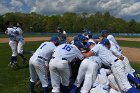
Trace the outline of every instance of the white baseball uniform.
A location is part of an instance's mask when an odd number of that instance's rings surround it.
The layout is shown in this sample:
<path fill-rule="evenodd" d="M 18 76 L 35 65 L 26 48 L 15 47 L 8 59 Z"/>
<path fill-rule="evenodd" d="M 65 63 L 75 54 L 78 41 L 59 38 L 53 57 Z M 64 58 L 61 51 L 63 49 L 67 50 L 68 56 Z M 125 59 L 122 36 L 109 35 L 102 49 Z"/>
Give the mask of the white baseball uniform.
<path fill-rule="evenodd" d="M 56 93 L 60 92 L 60 84 L 61 82 L 63 86 L 69 86 L 70 78 L 71 74 L 71 70 L 69 64 L 70 62 L 76 58 L 83 59 L 83 56 L 81 52 L 75 45 L 71 44 L 61 44 L 63 45 L 59 45 L 54 51 L 53 58 L 51 60 L 49 64 L 50 72 L 52 83 L 52 88 L 53 86 L 52 92 L 56 92 Z"/>
<path fill-rule="evenodd" d="M 8 36 L 9 34 L 9 46 L 11 47 L 12 51 L 12 56 L 17 56 L 17 45 L 16 36 L 14 32 L 14 29 L 12 27 L 8 27 L 10 28 L 7 28 L 7 32 L 6 32 Z"/>
<path fill-rule="evenodd" d="M 92 43 L 96 44 L 94 40 L 92 38 L 88 40 L 88 42 L 92 42 Z"/>
<path fill-rule="evenodd" d="M 91 57 L 85 58 L 81 63 L 79 68 L 78 73 L 76 80 L 74 84 L 75 86 L 80 87 L 81 84 L 84 79 L 83 87 L 82 85 L 82 87 L 80 91 L 82 93 L 88 93 L 92 86 L 92 85 L 96 78 L 98 69 L 101 67 L 101 62 L 99 61 L 101 61 L 99 57 L 95 56 L 93 56 Z"/>
<path fill-rule="evenodd" d="M 108 34 L 107 39 L 112 41 L 116 46 L 121 53 L 122 51 L 122 50 L 118 43 L 117 42 L 113 35 L 109 35 Z"/>
<path fill-rule="evenodd" d="M 109 40 L 111 46 L 110 49 L 113 54 L 117 57 L 120 57 L 122 55 L 124 57 L 123 64 L 125 68 L 126 74 L 128 74 L 128 73 L 133 75 L 133 74 L 135 71 L 131 66 L 127 57 L 122 54 L 119 50 L 117 46 L 116 48 L 115 42 L 114 44 L 113 42 Z"/>
<path fill-rule="evenodd" d="M 112 84 L 113 84 L 114 87 L 118 89 L 116 90 L 111 87 L 109 93 L 121 93 L 120 89 L 113 75 L 114 74 L 110 74 L 108 77 L 109 82 Z"/>
<path fill-rule="evenodd" d="M 107 75 L 107 74 L 104 68 L 101 68 L 98 72 L 97 77 L 95 81 L 96 82 L 94 82 L 92 87 L 93 87 L 90 91 L 90 93 L 109 93 L 109 81 Z"/>
<path fill-rule="evenodd" d="M 53 50 L 57 47 L 53 44 L 55 43 L 49 42 L 44 42 L 44 44 L 43 42 L 35 52 L 31 58 L 30 59 L 29 64 L 30 76 L 30 80 L 31 82 L 35 82 L 37 80 L 38 76 L 42 84 L 42 87 L 47 87 L 48 85 L 48 75 L 47 77 L 48 69 L 48 63 L 52 56 Z"/>
<path fill-rule="evenodd" d="M 13 28 L 17 34 L 16 35 L 16 39 L 18 44 L 17 45 L 17 51 L 19 54 L 23 54 L 23 46 L 25 43 L 22 35 L 23 33 L 22 29 L 19 27 L 13 27 Z"/>
<path fill-rule="evenodd" d="M 125 73 L 123 62 L 113 55 L 112 53 L 108 48 L 101 44 L 98 44 L 94 46 L 91 50 L 93 53 L 94 51 L 94 54 L 98 55 L 101 60 L 102 60 L 101 62 L 105 65 L 111 66 L 111 71 L 112 69 L 113 74 L 115 77 L 121 89 L 121 90 L 126 92 L 132 87 L 129 82 Z"/>

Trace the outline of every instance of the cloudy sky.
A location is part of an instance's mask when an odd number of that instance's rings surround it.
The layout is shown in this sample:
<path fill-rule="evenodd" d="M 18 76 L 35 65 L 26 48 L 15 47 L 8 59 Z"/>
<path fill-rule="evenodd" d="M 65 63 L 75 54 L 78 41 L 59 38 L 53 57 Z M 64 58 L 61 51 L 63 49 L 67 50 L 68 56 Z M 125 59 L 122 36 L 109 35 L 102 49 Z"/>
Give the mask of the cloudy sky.
<path fill-rule="evenodd" d="M 36 12 L 40 14 L 47 15 L 59 14 L 63 14 L 65 12 L 74 12 L 78 13 L 85 12 L 94 14 L 97 11 L 103 12 L 108 11 L 112 14 L 111 15 L 125 19 L 129 20 L 130 19 L 132 18 L 140 22 L 140 0 L 0 0 L 0 14 L 3 14 L 9 12 L 23 12 L 25 13 Z"/>

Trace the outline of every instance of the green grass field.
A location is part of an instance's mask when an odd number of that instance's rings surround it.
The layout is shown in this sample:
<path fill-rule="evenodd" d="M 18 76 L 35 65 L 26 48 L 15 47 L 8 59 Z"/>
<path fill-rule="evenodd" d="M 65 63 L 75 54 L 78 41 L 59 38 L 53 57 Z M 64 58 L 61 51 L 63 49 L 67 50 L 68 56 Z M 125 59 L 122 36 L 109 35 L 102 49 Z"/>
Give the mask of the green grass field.
<path fill-rule="evenodd" d="M 11 50 L 8 44 L 9 43 L 1 43 L 0 46 L 1 50 L 0 48 L 0 93 L 29 93 L 29 76 L 28 61 L 27 63 L 23 65 L 19 56 L 18 57 L 19 69 L 15 70 L 12 69 L 8 67 L 9 60 L 11 55 Z M 35 51 L 42 42 L 27 42 L 25 46 L 25 50 L 30 50 Z M 140 64 L 138 63 L 132 63 L 132 65 L 137 71 L 138 72 L 140 73 Z M 130 46 L 132 45 L 128 43 L 133 43 L 133 42 L 125 42 L 124 44 L 124 41 L 119 41 L 120 44 L 124 46 L 126 44 L 127 44 Z M 41 89 L 40 88 L 36 88 L 37 93 L 41 93 Z M 31 55 L 27 54 L 29 55 L 27 55 L 25 56 L 29 59 Z M 134 44 L 135 43 L 137 42 L 134 42 Z M 136 47 L 138 46 L 133 46 Z M 138 47 L 140 47 L 139 45 Z"/>

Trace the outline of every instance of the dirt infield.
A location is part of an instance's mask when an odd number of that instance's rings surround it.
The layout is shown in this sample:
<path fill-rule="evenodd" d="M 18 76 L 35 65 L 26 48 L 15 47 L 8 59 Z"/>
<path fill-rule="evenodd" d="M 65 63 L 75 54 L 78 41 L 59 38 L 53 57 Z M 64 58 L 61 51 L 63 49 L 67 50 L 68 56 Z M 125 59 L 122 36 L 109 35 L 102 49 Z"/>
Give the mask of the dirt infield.
<path fill-rule="evenodd" d="M 123 54 L 127 56 L 128 57 L 130 61 L 139 62 L 140 62 L 140 48 L 136 48 L 122 47 L 123 51 Z M 25 38 L 25 42 L 38 41 L 43 41 L 48 40 L 51 38 L 49 37 L 27 37 L 29 38 Z M 140 42 L 140 38 L 115 38 L 118 40 L 132 41 L 136 41 Z M 0 43 L 7 43 L 9 41 L 8 38 L 0 38 Z M 72 39 L 74 37 L 69 37 L 69 39 Z"/>

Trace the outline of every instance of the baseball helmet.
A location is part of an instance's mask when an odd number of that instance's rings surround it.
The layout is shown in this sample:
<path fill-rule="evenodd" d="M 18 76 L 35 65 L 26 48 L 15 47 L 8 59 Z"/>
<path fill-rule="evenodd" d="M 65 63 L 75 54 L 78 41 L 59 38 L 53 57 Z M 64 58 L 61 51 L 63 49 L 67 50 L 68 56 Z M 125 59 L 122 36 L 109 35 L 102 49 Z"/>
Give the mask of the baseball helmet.
<path fill-rule="evenodd" d="M 80 41 L 82 41 L 86 40 L 86 37 L 85 36 L 81 36 L 80 39 Z"/>
<path fill-rule="evenodd" d="M 74 46 L 75 45 L 79 48 L 83 48 L 83 44 L 79 41 L 75 41 L 77 42 L 74 42 Z"/>
<path fill-rule="evenodd" d="M 96 35 L 91 38 L 95 39 L 100 39 L 99 36 Z"/>
<path fill-rule="evenodd" d="M 106 45 L 110 44 L 109 40 L 107 38 L 103 39 L 100 43 L 101 44 Z"/>
<path fill-rule="evenodd" d="M 56 36 L 52 36 L 50 40 L 50 41 L 54 41 L 58 42 L 59 40 L 60 39 Z"/>
<path fill-rule="evenodd" d="M 87 44 L 87 48 L 88 47 L 93 44 L 96 44 L 92 42 L 88 42 Z"/>
<path fill-rule="evenodd" d="M 108 30 L 104 29 L 105 30 L 101 30 L 101 35 L 108 34 Z"/>

